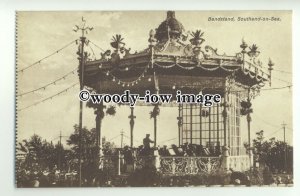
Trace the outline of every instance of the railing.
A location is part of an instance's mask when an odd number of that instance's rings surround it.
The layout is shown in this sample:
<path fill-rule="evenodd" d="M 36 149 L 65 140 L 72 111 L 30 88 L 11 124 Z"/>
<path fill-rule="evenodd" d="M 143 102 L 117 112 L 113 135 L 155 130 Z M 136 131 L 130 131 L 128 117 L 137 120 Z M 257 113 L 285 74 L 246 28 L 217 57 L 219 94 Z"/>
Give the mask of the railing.
<path fill-rule="evenodd" d="M 263 78 L 264 80 L 268 80 L 269 75 L 265 70 L 264 71 L 262 67 L 256 64 L 252 61 L 253 62 L 249 62 L 247 61 L 244 65 L 244 73 L 245 73 L 249 74 L 252 78 L 259 77 Z"/>
<path fill-rule="evenodd" d="M 221 168 L 223 168 L 222 162 L 226 159 L 227 165 L 226 169 L 232 169 L 235 171 L 244 171 L 249 170 L 251 164 L 249 156 L 245 155 L 243 156 L 232 156 L 221 158 L 223 157 L 197 157 L 161 156 L 138 156 L 134 158 L 133 164 L 130 165 L 134 170 L 141 169 L 147 166 L 150 167 L 154 167 L 161 171 L 161 173 L 168 175 L 180 175 L 191 174 L 208 173 L 212 173 L 216 172 Z M 126 164 L 123 155 L 116 155 L 112 156 L 102 156 L 100 160 L 101 160 L 100 165 L 101 168 L 111 169 L 117 173 L 118 175 L 126 171 Z"/>
<path fill-rule="evenodd" d="M 247 155 L 243 155 L 245 156 L 229 156 L 228 159 L 228 167 L 234 170 L 235 171 L 245 171 L 250 169 L 250 157 Z"/>
<path fill-rule="evenodd" d="M 146 166 L 156 166 L 156 156 L 137 156 L 134 161 L 134 169 L 140 169 Z"/>
<path fill-rule="evenodd" d="M 160 171 L 164 174 L 171 174 L 175 175 L 205 173 L 212 173 L 216 171 L 220 168 L 221 164 L 221 158 L 219 157 L 160 157 Z"/>

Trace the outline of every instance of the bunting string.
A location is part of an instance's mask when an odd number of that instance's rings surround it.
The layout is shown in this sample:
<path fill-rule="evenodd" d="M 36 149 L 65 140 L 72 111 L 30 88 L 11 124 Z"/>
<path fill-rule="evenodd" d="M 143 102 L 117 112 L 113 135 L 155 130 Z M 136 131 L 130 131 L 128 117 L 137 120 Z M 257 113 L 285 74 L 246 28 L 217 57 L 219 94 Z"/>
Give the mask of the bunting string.
<path fill-rule="evenodd" d="M 37 88 L 33 90 L 28 91 L 17 95 L 18 97 L 22 97 L 22 96 L 36 92 L 40 90 L 44 90 L 48 87 L 52 85 L 56 85 L 56 83 L 62 80 L 64 80 L 69 76 L 72 74 L 75 74 L 75 72 L 77 69 L 77 68 L 71 71 L 59 78 L 55 80 L 54 81 L 47 84 L 41 87 Z"/>
<path fill-rule="evenodd" d="M 61 48 L 50 54 L 41 59 L 30 65 L 17 71 L 17 73 L 22 73 L 26 70 L 34 66 L 39 64 L 43 61 L 60 52 L 69 46 L 78 41 L 78 39 L 77 39 L 75 40 L 74 40 L 71 42 L 67 44 Z"/>
<path fill-rule="evenodd" d="M 39 104 L 47 101 L 53 99 L 53 98 L 58 96 L 66 92 L 72 88 L 79 84 L 78 82 L 61 91 L 51 96 L 44 99 L 33 104 L 27 106 L 23 108 L 16 110 L 18 111 L 22 111 L 37 105 Z"/>
<path fill-rule="evenodd" d="M 99 46 L 90 40 L 88 41 L 95 46 L 95 47 L 99 49 L 103 52 L 104 52 L 106 51 Z"/>

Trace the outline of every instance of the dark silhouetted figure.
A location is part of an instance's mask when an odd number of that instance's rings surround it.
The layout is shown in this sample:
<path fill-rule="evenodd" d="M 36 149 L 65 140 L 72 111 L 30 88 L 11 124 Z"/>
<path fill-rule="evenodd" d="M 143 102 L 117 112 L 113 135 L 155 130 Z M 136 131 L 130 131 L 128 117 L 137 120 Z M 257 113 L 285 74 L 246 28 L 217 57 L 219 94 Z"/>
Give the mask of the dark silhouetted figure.
<path fill-rule="evenodd" d="M 143 140 L 143 144 L 145 152 L 145 154 L 149 155 L 150 153 L 151 148 L 150 147 L 150 143 L 154 143 L 155 142 L 150 139 L 150 134 L 146 134 L 146 136 Z"/>

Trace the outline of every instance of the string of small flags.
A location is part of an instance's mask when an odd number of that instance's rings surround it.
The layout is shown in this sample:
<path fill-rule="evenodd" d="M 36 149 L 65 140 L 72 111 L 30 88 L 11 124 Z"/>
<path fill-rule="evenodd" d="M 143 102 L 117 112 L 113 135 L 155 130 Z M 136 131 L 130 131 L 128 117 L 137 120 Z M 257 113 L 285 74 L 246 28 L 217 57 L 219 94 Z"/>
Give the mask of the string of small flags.
<path fill-rule="evenodd" d="M 99 46 L 90 40 L 88 41 L 93 44 L 95 47 L 99 49 L 103 52 L 104 52 L 106 51 Z"/>
<path fill-rule="evenodd" d="M 50 54 L 41 59 L 30 65 L 22 69 L 18 70 L 17 69 L 17 73 L 22 73 L 26 70 L 34 66 L 39 64 L 43 61 L 60 52 L 66 48 L 74 43 L 75 43 L 79 40 L 75 39 L 77 40 L 74 40 L 71 42 L 67 44 L 61 48 Z"/>
<path fill-rule="evenodd" d="M 273 78 L 280 81 L 288 84 L 293 84 L 291 82 L 284 80 L 283 79 L 272 76 L 272 78 Z"/>
<path fill-rule="evenodd" d="M 35 106 L 41 103 L 45 102 L 54 98 L 68 91 L 72 88 L 79 84 L 78 82 L 61 91 L 55 94 L 40 101 L 25 107 L 20 109 L 17 109 L 17 111 L 22 111 L 34 106 Z"/>
<path fill-rule="evenodd" d="M 37 88 L 33 90 L 28 91 L 17 95 L 19 97 L 21 97 L 28 94 L 34 93 L 40 90 L 44 90 L 48 87 L 52 85 L 56 85 L 59 81 L 64 80 L 69 76 L 73 74 L 75 74 L 75 73 L 77 69 L 77 68 L 75 69 L 70 72 L 69 72 L 61 77 L 55 80 L 54 81 L 47 84 L 41 87 Z"/>
<path fill-rule="evenodd" d="M 272 71 L 275 71 L 288 74 L 292 74 L 292 72 L 282 70 L 276 69 L 273 68 Z M 266 69 L 270 69 L 268 67 L 264 66 L 261 65 L 261 67 L 262 67 Z"/>

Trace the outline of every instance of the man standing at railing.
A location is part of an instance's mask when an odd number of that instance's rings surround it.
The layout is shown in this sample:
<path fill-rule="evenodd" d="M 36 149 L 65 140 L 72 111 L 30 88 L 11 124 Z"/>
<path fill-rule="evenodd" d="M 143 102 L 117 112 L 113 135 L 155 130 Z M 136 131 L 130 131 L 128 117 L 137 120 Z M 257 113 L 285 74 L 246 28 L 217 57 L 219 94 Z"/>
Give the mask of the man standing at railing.
<path fill-rule="evenodd" d="M 124 148 L 124 152 L 123 150 L 125 165 L 124 163 L 125 169 L 125 171 L 127 172 L 131 172 L 133 171 L 134 157 L 133 159 L 132 149 L 129 148 L 129 146 L 125 146 Z"/>
<path fill-rule="evenodd" d="M 150 143 L 154 143 L 155 142 L 150 139 L 150 134 L 146 134 L 146 136 L 143 140 L 144 149 L 147 155 L 151 154 L 150 153 L 151 148 L 150 147 Z"/>

